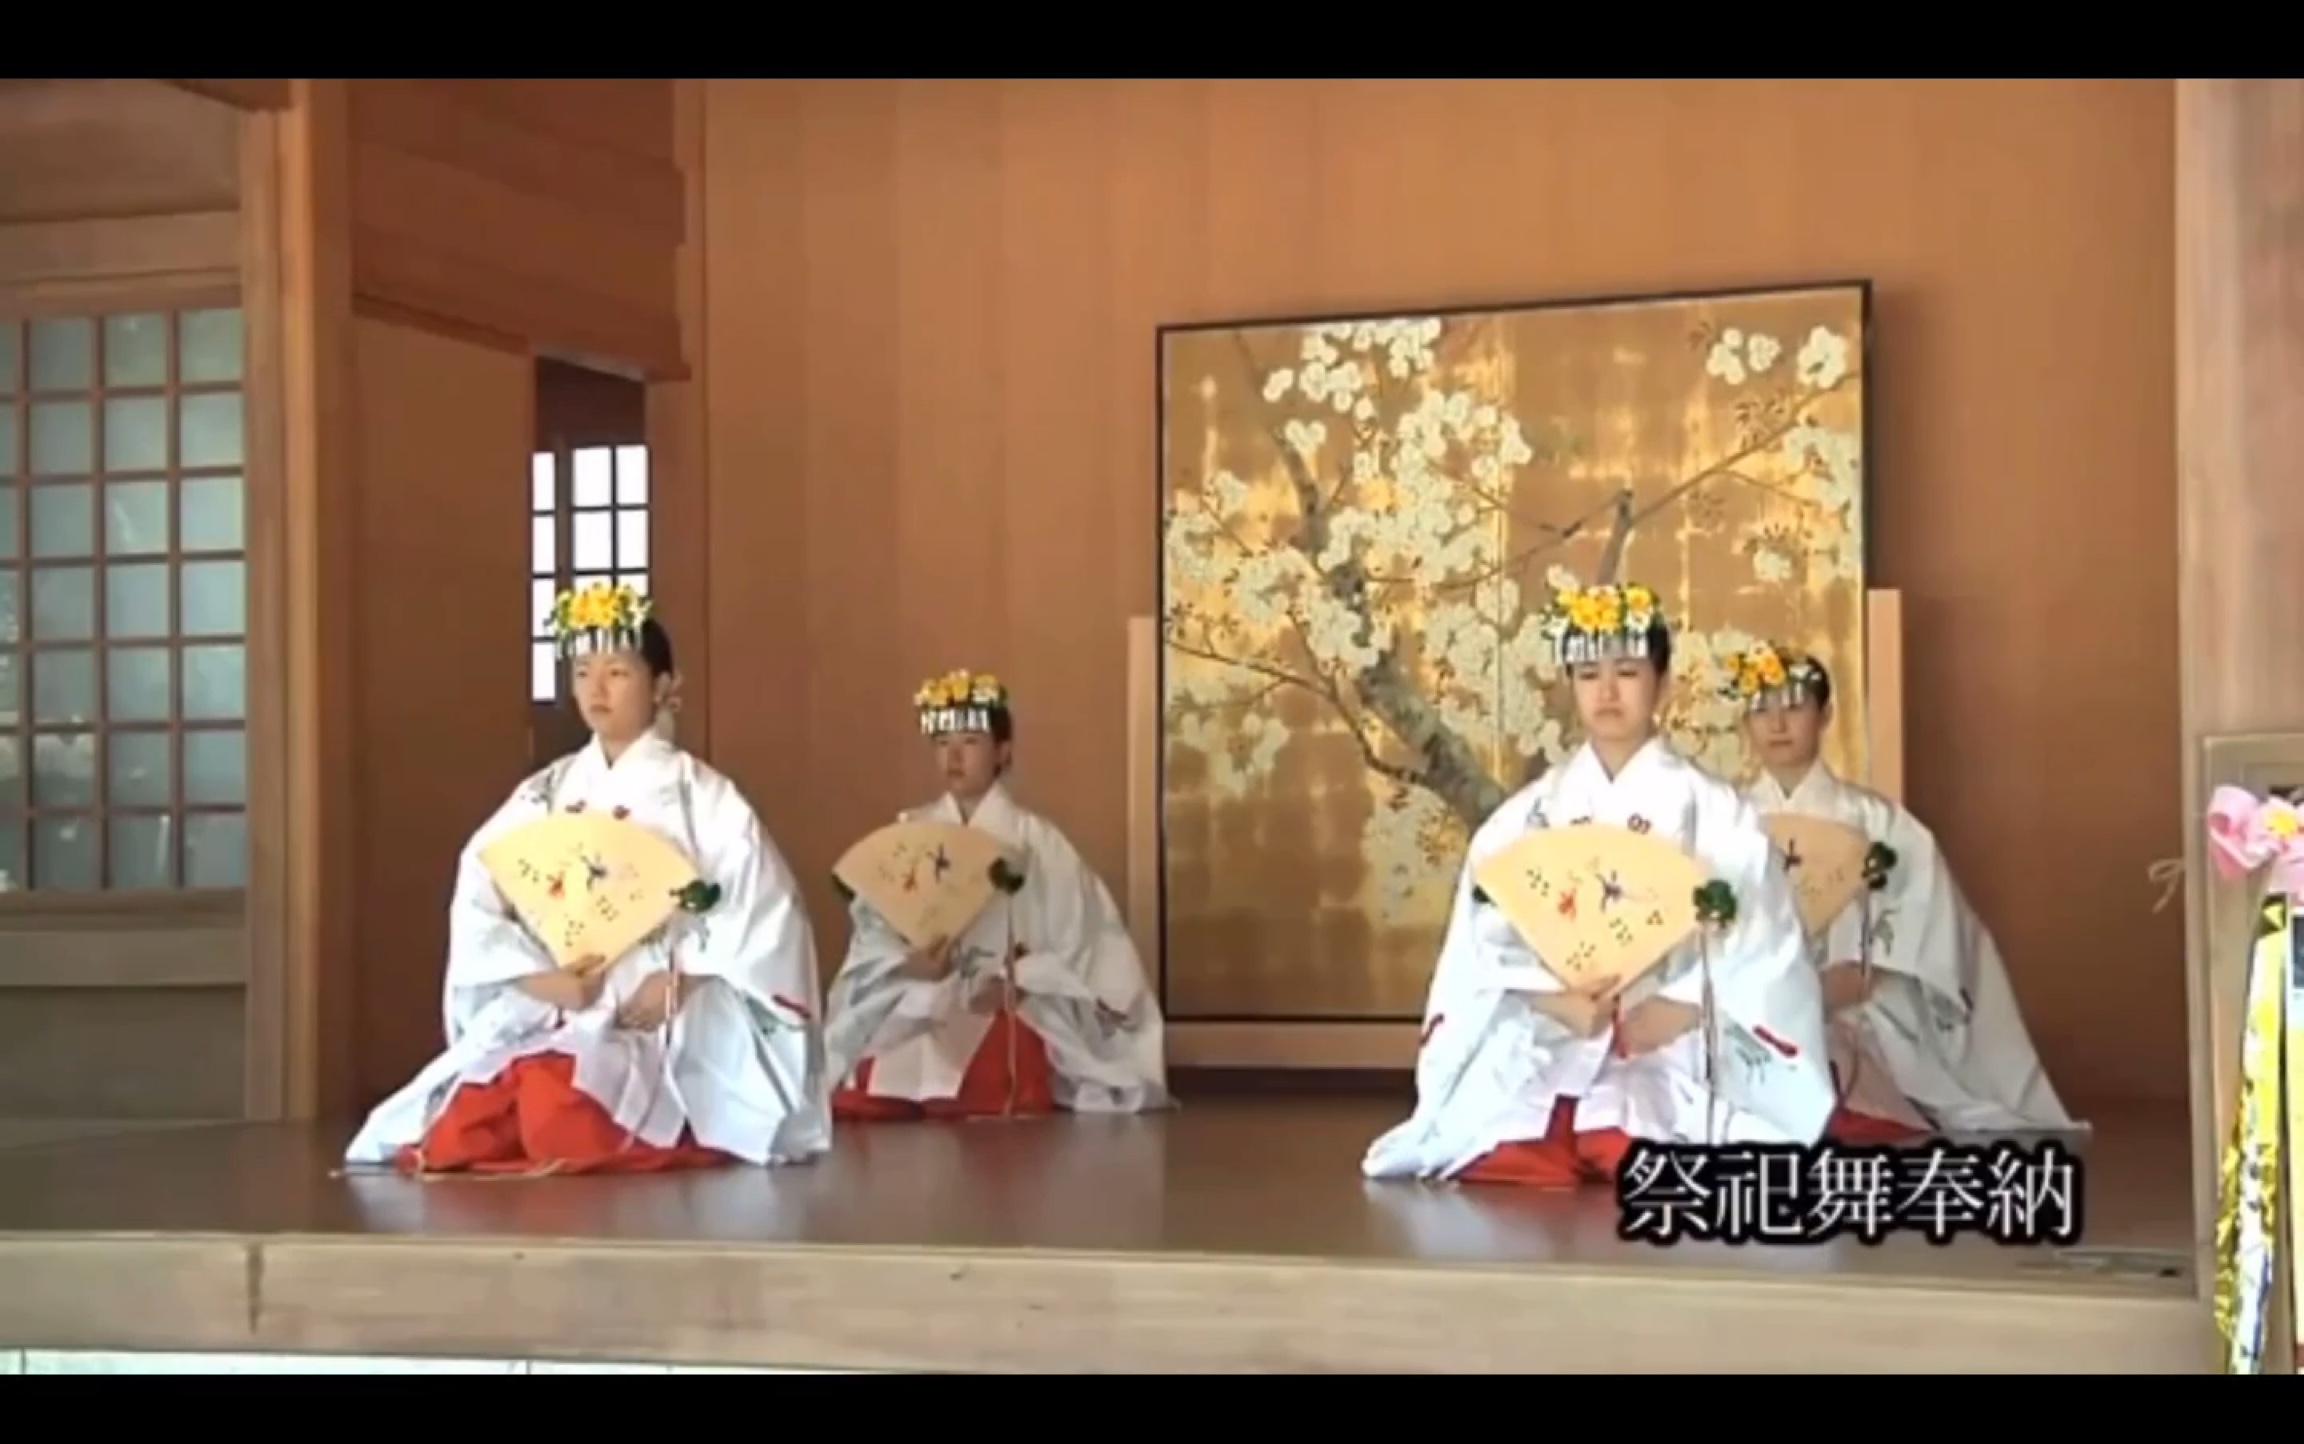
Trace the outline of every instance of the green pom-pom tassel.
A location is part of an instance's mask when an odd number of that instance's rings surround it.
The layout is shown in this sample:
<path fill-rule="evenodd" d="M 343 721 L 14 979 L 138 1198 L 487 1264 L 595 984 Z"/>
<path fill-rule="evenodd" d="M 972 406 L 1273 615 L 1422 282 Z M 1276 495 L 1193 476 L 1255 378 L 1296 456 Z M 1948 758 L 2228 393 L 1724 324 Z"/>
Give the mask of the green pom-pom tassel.
<path fill-rule="evenodd" d="M 1475 883 L 1471 890 L 1471 898 L 1474 906 L 1487 906 L 1493 901 L 1482 887 Z"/>
<path fill-rule="evenodd" d="M 1733 890 L 1727 882 L 1716 879 L 1699 886 L 1694 892 L 1694 908 L 1699 923 L 1723 928 L 1733 923 L 1738 913 L 1738 904 Z"/>
<path fill-rule="evenodd" d="M 718 903 L 723 895 L 721 887 L 716 883 L 699 879 L 678 890 L 674 895 L 680 909 L 693 914 L 699 914 L 707 911 Z"/>
<path fill-rule="evenodd" d="M 840 901 L 845 905 L 852 903 L 855 899 L 855 892 L 835 873 L 831 879 L 833 888 Z"/>
<path fill-rule="evenodd" d="M 1883 842 L 1873 842 L 1867 852 L 1863 866 L 1863 878 L 1868 888 L 1875 891 L 1884 889 L 1898 860 L 1898 854 Z"/>
<path fill-rule="evenodd" d="M 1009 864 L 1005 858 L 994 859 L 990 869 L 990 877 L 995 888 L 1004 893 L 1013 895 L 1021 891 L 1025 883 L 1024 875 Z"/>

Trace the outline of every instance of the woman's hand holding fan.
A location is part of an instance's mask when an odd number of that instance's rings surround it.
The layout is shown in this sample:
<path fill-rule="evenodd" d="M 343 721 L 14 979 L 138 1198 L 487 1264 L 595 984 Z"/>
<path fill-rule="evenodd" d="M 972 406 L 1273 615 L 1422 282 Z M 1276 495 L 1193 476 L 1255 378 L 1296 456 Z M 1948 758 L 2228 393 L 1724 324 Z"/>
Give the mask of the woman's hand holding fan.
<path fill-rule="evenodd" d="M 597 957 L 578 960 L 567 970 L 530 975 L 516 980 L 516 986 L 529 996 L 549 1006 L 568 1012 L 580 1012 L 592 1006 L 600 997 L 605 983 L 606 969 Z"/>
<path fill-rule="evenodd" d="M 651 1031 L 662 1026 L 694 980 L 685 978 L 680 980 L 681 994 L 675 994 L 673 974 L 662 972 L 649 975 L 618 1008 L 615 1019 L 618 1026 L 633 1031 Z"/>
<path fill-rule="evenodd" d="M 953 938 L 939 938 L 927 944 L 908 951 L 900 967 L 905 976 L 917 981 L 938 982 L 949 976 L 952 969 Z"/>
<path fill-rule="evenodd" d="M 1702 1016 L 1699 1008 L 1660 997 L 1651 997 L 1621 1014 L 1616 1021 L 1616 1050 L 1621 1056 L 1636 1057 L 1662 1048 L 1697 1026 Z"/>
<path fill-rule="evenodd" d="M 1580 1038 L 1593 1038 L 1604 1032 L 1615 1021 L 1614 999 L 1578 990 L 1534 993 L 1530 1000 L 1532 1005 Z"/>

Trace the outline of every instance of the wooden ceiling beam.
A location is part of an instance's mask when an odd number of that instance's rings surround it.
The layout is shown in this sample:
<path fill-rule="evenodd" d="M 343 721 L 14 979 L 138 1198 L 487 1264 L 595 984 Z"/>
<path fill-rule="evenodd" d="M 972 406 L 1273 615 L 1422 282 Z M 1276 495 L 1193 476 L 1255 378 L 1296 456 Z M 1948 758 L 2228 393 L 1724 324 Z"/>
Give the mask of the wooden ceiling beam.
<path fill-rule="evenodd" d="M 245 110 L 284 110 L 290 105 L 291 81 L 284 79 L 211 79 L 207 80 L 167 80 L 162 83 Z"/>

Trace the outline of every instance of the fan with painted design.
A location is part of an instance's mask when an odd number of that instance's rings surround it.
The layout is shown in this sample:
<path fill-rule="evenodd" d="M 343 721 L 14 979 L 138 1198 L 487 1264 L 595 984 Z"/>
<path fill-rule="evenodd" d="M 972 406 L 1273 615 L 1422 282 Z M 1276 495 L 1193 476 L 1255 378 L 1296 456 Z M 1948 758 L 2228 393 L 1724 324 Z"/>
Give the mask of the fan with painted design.
<path fill-rule="evenodd" d="M 1821 935 L 1867 886 L 1865 863 L 1871 845 L 1864 832 L 1839 822 L 1804 814 L 1776 813 L 1761 820 L 1793 886 L 1803 927 L 1812 936 Z"/>
<path fill-rule="evenodd" d="M 481 860 L 500 893 L 562 968 L 570 969 L 595 956 L 602 968 L 613 964 L 659 929 L 701 885 L 694 866 L 669 839 L 640 824 L 596 812 L 556 813 L 511 830 L 482 848 Z"/>
<path fill-rule="evenodd" d="M 845 895 L 860 898 L 913 947 L 922 948 L 959 936 L 975 922 L 997 893 L 1017 891 L 1023 881 L 1014 859 L 998 839 L 980 829 L 942 821 L 903 821 L 880 828 L 856 843 L 834 866 L 835 881 Z"/>
<path fill-rule="evenodd" d="M 1699 925 L 1697 893 L 1708 885 L 1707 870 L 1677 846 L 1651 835 L 1618 827 L 1588 823 L 1532 831 L 1476 866 L 1473 878 L 1481 894 L 1500 909 L 1542 964 L 1571 991 L 1601 998 L 1615 994 L 1663 962 Z"/>

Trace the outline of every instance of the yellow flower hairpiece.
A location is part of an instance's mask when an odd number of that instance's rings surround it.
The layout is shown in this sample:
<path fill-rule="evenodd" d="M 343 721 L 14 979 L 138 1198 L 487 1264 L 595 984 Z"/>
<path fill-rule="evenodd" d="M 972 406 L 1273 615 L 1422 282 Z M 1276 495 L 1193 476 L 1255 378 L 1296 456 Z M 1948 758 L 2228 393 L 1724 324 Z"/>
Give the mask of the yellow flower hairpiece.
<path fill-rule="evenodd" d="M 958 732 L 997 731 L 996 718 L 1006 713 L 1010 702 L 1005 685 L 991 673 L 977 673 L 962 669 L 928 679 L 915 692 L 915 705 L 922 734 L 932 737 Z"/>
<path fill-rule="evenodd" d="M 1769 643 L 1760 643 L 1745 651 L 1730 654 L 1721 660 L 1727 679 L 1722 691 L 1733 699 L 1749 702 L 1793 688 L 1812 692 L 1824 678 L 1823 668 L 1813 659 L 1790 649 L 1781 649 Z"/>
<path fill-rule="evenodd" d="M 975 673 L 961 668 L 929 679 L 915 691 L 915 707 L 925 710 L 967 707 L 1002 708 L 1008 704 L 1006 686 L 992 673 Z"/>
<path fill-rule="evenodd" d="M 1545 615 L 1545 630 L 1556 640 L 1572 632 L 1595 636 L 1646 633 L 1658 619 L 1657 597 L 1652 589 L 1639 583 L 1623 584 L 1603 584 L 1584 588 L 1568 587 L 1557 590 Z"/>
<path fill-rule="evenodd" d="M 652 611 L 652 600 L 625 584 L 594 583 L 579 589 L 573 588 L 560 593 L 547 620 L 554 639 L 563 653 L 607 642 L 623 645 L 634 643 Z"/>

